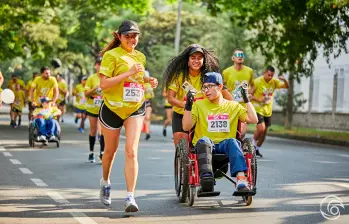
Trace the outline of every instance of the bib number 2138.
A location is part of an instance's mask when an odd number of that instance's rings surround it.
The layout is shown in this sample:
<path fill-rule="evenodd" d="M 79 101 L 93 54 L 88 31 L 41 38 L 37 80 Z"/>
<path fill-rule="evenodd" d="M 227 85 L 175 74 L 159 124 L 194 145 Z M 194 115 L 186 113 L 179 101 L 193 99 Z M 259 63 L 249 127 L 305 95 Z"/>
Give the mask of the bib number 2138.
<path fill-rule="evenodd" d="M 208 131 L 211 132 L 229 132 L 230 130 L 229 115 L 209 115 L 207 119 L 208 121 Z"/>
<path fill-rule="evenodd" d="M 127 102 L 139 102 L 142 100 L 144 92 L 144 88 L 142 84 L 136 83 L 125 82 L 124 85 L 123 100 Z"/>

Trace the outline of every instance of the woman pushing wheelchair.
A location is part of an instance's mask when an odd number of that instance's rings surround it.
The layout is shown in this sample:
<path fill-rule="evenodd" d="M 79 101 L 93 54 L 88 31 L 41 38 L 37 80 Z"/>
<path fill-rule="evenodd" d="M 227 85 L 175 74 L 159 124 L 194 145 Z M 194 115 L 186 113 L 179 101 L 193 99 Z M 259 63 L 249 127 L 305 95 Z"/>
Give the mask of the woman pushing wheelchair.
<path fill-rule="evenodd" d="M 247 167 L 243 152 L 241 148 L 241 143 L 236 138 L 238 121 L 257 124 L 258 120 L 255 109 L 249 100 L 247 90 L 241 87 L 242 96 L 247 107 L 245 108 L 237 102 L 224 99 L 222 95 L 223 81 L 221 74 L 214 72 L 210 72 L 205 74 L 202 87 L 202 91 L 205 96 L 205 99 L 197 101 L 193 104 L 194 98 L 189 90 L 187 94 L 187 99 L 182 123 L 184 131 L 190 131 L 195 125 L 194 132 L 194 136 L 192 142 L 195 148 L 197 154 L 201 188 L 200 191 L 205 192 L 210 192 L 214 191 L 215 180 L 212 165 L 212 154 L 225 154 L 229 159 L 231 176 L 237 178 L 235 192 L 248 192 L 251 190 L 248 182 L 246 176 Z"/>

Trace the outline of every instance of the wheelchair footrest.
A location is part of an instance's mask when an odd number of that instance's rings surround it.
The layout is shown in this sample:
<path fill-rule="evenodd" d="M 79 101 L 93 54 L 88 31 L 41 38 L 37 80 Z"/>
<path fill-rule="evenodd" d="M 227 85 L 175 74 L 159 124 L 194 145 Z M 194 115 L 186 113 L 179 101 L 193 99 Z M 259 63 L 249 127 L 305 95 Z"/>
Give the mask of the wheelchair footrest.
<path fill-rule="evenodd" d="M 233 194 L 233 196 L 254 196 L 256 193 L 256 191 L 252 190 L 250 191 L 235 191 Z"/>
<path fill-rule="evenodd" d="M 197 193 L 197 197 L 210 197 L 219 196 L 220 194 L 221 193 L 217 191 L 209 192 L 203 192 L 199 190 Z"/>

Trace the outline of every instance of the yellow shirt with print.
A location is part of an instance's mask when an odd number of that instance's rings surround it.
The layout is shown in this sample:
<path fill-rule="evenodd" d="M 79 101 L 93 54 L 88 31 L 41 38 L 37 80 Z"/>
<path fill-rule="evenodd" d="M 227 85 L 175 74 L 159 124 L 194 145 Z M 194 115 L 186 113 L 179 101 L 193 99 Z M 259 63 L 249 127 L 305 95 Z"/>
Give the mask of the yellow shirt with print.
<path fill-rule="evenodd" d="M 55 105 L 54 107 L 46 108 L 48 109 L 42 108 L 36 108 L 33 113 L 34 116 L 39 116 L 37 115 L 43 116 L 43 118 L 47 120 L 48 119 L 49 119 L 51 115 L 55 114 L 56 112 L 60 111 Z"/>
<path fill-rule="evenodd" d="M 234 66 L 231 66 L 224 70 L 222 74 L 223 76 L 224 84 L 227 88 L 229 92 L 233 95 L 234 101 L 236 101 L 242 104 L 243 105 L 245 105 L 240 91 L 238 89 L 239 85 L 244 81 L 248 83 L 248 87 L 249 89 L 252 83 L 253 85 L 254 76 L 253 69 L 247 66 L 243 66 L 243 67 L 240 71 L 236 70 Z"/>
<path fill-rule="evenodd" d="M 12 106 L 20 111 L 22 111 L 22 110 L 24 106 L 26 97 L 25 96 L 25 92 L 22 90 L 17 90 L 19 91 L 14 91 L 15 98 L 13 103 Z"/>
<path fill-rule="evenodd" d="M 148 99 L 154 98 L 154 92 L 152 87 L 150 83 L 146 83 L 144 85 L 145 93 L 145 97 L 146 101 Z"/>
<path fill-rule="evenodd" d="M 209 138 L 216 144 L 217 144 L 226 139 L 232 138 L 236 138 L 237 128 L 238 124 L 238 120 L 245 122 L 248 116 L 247 111 L 242 105 L 235 101 L 229 101 L 224 98 L 222 104 L 215 104 L 207 99 L 203 99 L 195 102 L 192 108 L 192 121 L 195 126 L 193 144 L 196 145 L 197 141 L 201 138 L 205 136 Z"/>
<path fill-rule="evenodd" d="M 272 79 L 268 82 L 266 82 L 263 76 L 256 78 L 254 81 L 255 90 L 253 94 L 254 97 L 260 98 L 263 96 L 267 97 L 265 102 L 260 102 L 253 100 L 252 99 L 252 104 L 253 104 L 257 113 L 261 115 L 266 117 L 270 117 L 272 114 L 272 108 L 274 91 L 281 88 L 282 87 L 284 83 L 283 82 L 279 80 L 274 78 Z"/>
<path fill-rule="evenodd" d="M 103 100 L 102 96 L 102 91 L 100 87 L 96 89 L 96 91 L 89 97 L 87 97 L 86 110 L 88 112 L 97 115 L 99 111 L 101 104 Z M 84 90 L 87 91 L 91 90 L 100 85 L 100 78 L 96 73 L 88 77 Z"/>
<path fill-rule="evenodd" d="M 201 90 L 202 87 L 201 74 L 196 76 L 193 76 L 189 75 L 189 80 L 183 80 L 183 74 L 180 74 L 178 78 L 172 82 L 168 88 L 168 89 L 172 90 L 177 93 L 176 94 L 175 98 L 181 101 L 184 101 L 186 97 L 187 92 L 185 90 L 182 86 L 182 84 L 186 81 L 190 83 L 195 89 L 197 92 L 195 96 L 194 95 L 195 99 L 203 99 L 203 94 Z M 173 110 L 177 113 L 180 114 L 184 114 L 184 108 L 173 106 Z"/>
<path fill-rule="evenodd" d="M 58 88 L 66 91 L 68 88 L 68 87 L 65 81 L 60 81 L 58 84 Z M 65 100 L 65 98 L 66 94 L 61 92 L 60 91 L 59 89 L 59 95 L 56 102 L 59 103 L 60 103 Z"/>
<path fill-rule="evenodd" d="M 140 72 L 131 76 L 119 83 L 110 88 L 103 90 L 103 96 L 105 105 L 122 119 L 126 119 L 133 113 L 139 109 L 144 103 L 144 72 Z M 135 50 L 135 53 L 129 53 L 120 46 L 106 52 L 103 56 L 100 69 L 100 73 L 109 78 L 114 77 L 129 71 L 132 66 L 136 63 L 141 63 L 144 67 L 146 63 L 146 58 L 144 54 L 139 51 Z"/>
<path fill-rule="evenodd" d="M 74 106 L 79 109 L 81 110 L 85 110 L 86 108 L 86 99 L 84 91 L 84 87 L 81 83 L 77 85 L 76 85 L 73 91 L 73 93 L 75 96 L 75 102 Z"/>
<path fill-rule="evenodd" d="M 53 99 L 54 89 L 58 86 L 57 82 L 55 78 L 50 76 L 48 79 L 45 79 L 41 76 L 39 76 L 35 78 L 31 85 L 32 88 L 35 88 L 34 93 L 34 101 L 39 105 L 41 105 L 40 100 L 40 98 L 46 97 L 50 99 L 51 100 Z"/>
<path fill-rule="evenodd" d="M 23 80 L 21 79 L 17 79 L 17 81 L 15 84 L 14 81 L 12 79 L 8 82 L 7 87 L 8 88 L 10 89 L 14 92 L 16 88 L 15 87 L 15 86 L 17 83 L 20 84 L 22 90 L 26 89 L 25 88 L 25 84 Z"/>

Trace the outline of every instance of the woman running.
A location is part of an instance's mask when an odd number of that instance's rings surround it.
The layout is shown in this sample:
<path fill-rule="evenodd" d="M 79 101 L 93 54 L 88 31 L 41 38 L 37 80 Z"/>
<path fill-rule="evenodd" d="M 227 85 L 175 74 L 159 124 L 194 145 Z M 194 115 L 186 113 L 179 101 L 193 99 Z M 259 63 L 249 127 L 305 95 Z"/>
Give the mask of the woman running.
<path fill-rule="evenodd" d="M 204 47 L 197 44 L 192 44 L 177 56 L 173 58 L 164 73 L 164 83 L 167 90 L 167 95 L 169 103 L 173 106 L 172 130 L 173 130 L 174 145 L 176 146 L 179 142 L 181 138 L 188 139 L 188 132 L 185 132 L 182 127 L 182 121 L 184 110 L 186 93 L 190 90 L 194 93 L 195 101 L 204 98 L 201 90 L 203 79 L 203 75 L 208 72 L 220 72 L 219 62 L 216 56 L 211 52 L 205 49 Z M 232 101 L 232 96 L 226 89 L 222 91 L 224 98 Z"/>
<path fill-rule="evenodd" d="M 166 120 L 164 121 L 163 130 L 163 136 L 166 137 L 167 135 L 167 131 L 166 129 L 169 124 L 171 124 L 172 120 L 173 107 L 172 106 L 168 101 L 167 92 L 165 88 L 164 89 L 162 94 L 165 100 L 164 108 L 166 116 Z"/>
<path fill-rule="evenodd" d="M 145 77 L 145 70 L 146 58 L 142 52 L 135 50 L 139 39 L 140 32 L 137 23 L 133 21 L 127 20 L 120 25 L 118 30 L 113 33 L 114 38 L 102 52 L 103 57 L 100 69 L 101 81 L 100 85 L 103 93 L 103 100 L 99 113 L 99 117 L 105 142 L 105 149 L 102 160 L 103 176 L 100 182 L 100 199 L 106 205 L 110 205 L 111 201 L 110 192 L 111 186 L 109 177 L 114 159 L 119 144 L 120 132 L 123 125 L 125 128 L 125 135 L 126 139 L 125 148 L 125 175 L 127 191 L 127 196 L 125 200 L 125 212 L 136 212 L 139 210 L 134 198 L 134 194 L 138 173 L 138 146 L 145 113 L 144 84 L 150 82 L 153 88 L 157 87 L 158 83 L 157 79 L 150 77 Z"/>
<path fill-rule="evenodd" d="M 104 150 L 104 138 L 101 134 L 101 129 L 100 125 L 98 121 L 98 113 L 101 105 L 103 101 L 102 96 L 102 91 L 100 87 L 100 76 L 99 72 L 100 68 L 100 65 L 102 58 L 97 56 L 95 64 L 96 73 L 88 77 L 85 86 L 84 91 L 85 89 L 85 95 L 87 99 L 86 106 L 86 113 L 88 117 L 90 126 L 89 139 L 90 153 L 88 159 L 89 162 L 94 163 L 95 161 L 94 151 L 94 147 L 96 140 L 97 133 L 98 133 L 98 137 L 100 144 L 100 151 L 99 158 L 102 162 L 102 158 Z"/>

